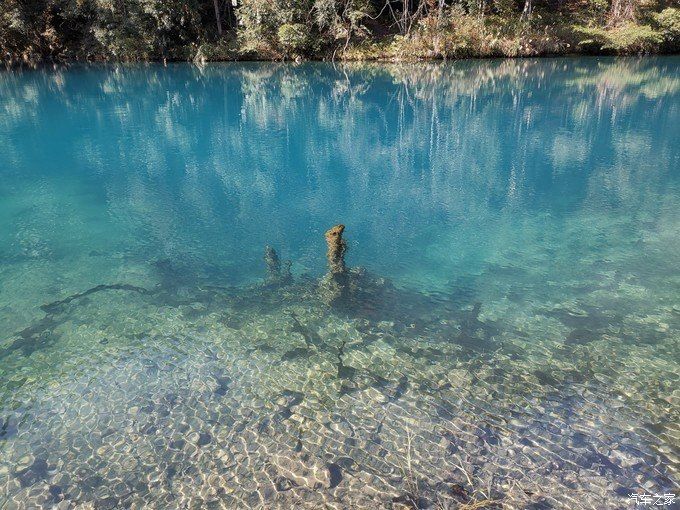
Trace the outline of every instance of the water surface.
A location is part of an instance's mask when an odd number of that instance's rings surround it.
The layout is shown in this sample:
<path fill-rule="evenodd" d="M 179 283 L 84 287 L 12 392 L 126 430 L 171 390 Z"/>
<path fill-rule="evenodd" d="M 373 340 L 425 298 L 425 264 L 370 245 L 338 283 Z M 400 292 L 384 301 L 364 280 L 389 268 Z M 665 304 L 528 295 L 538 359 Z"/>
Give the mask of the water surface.
<path fill-rule="evenodd" d="M 0 507 L 205 508 L 450 508 L 482 502 L 509 508 L 627 508 L 632 492 L 679 493 L 680 448 L 680 58 L 511 60 L 408 65 L 245 64 L 76 67 L 0 73 Z M 325 293 L 325 229 L 344 222 L 354 283 L 345 302 L 329 302 Z M 268 244 L 291 263 L 292 279 L 267 280 L 263 253 Z"/>

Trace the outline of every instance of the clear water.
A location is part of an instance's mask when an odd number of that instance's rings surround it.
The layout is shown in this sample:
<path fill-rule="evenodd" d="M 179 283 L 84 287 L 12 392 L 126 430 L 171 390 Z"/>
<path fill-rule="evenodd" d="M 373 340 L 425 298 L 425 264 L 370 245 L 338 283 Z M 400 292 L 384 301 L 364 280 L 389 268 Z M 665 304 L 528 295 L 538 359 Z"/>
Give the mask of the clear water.
<path fill-rule="evenodd" d="M 679 493 L 680 455 L 680 57 L 671 58 L 514 60 L 408 65 L 246 64 L 79 67 L 0 73 L 0 508 L 121 508 L 457 508 L 464 504 L 509 508 L 627 508 L 631 492 Z M 340 221 L 346 225 L 352 280 L 345 303 L 328 302 L 324 230 Z M 263 252 L 268 244 L 291 263 L 292 281 L 267 281 Z"/>

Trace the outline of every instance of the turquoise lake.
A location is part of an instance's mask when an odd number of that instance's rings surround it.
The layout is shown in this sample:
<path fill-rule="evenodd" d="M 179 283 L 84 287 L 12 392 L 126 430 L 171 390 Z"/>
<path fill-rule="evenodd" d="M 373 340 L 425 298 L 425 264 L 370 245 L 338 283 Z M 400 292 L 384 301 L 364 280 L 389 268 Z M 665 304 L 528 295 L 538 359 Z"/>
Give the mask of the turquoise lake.
<path fill-rule="evenodd" d="M 407 65 L 306 63 L 301 65 L 260 63 L 76 66 L 0 72 L 0 509 L 139 508 L 430 508 L 603 509 L 636 508 L 631 494 L 680 494 L 680 57 L 471 61 Z M 339 222 L 346 226 L 348 278 L 340 300 L 330 295 L 324 231 Z M 265 247 L 273 247 L 282 263 L 278 275 L 265 262 Z"/>

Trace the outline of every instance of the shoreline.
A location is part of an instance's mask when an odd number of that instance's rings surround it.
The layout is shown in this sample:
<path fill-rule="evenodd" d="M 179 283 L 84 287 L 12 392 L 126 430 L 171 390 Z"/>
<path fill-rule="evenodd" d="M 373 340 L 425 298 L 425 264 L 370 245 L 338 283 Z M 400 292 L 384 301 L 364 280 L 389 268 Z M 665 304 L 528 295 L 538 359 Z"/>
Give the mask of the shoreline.
<path fill-rule="evenodd" d="M 297 65 L 310 63 L 349 64 L 392 64 L 399 65 L 462 62 L 469 61 L 529 60 L 558 59 L 600 58 L 623 59 L 637 59 L 680 56 L 680 52 L 661 52 L 637 54 L 586 53 L 569 52 L 571 53 L 548 53 L 532 55 L 517 55 L 513 56 L 499 55 L 484 55 L 455 58 L 442 58 L 438 57 L 410 59 L 384 58 L 344 58 L 329 59 L 324 57 L 314 58 L 280 59 L 243 57 L 245 58 L 222 58 L 198 60 L 194 59 L 83 59 L 43 59 L 36 61 L 20 61 L 8 62 L 0 60 L 0 67 L 9 70 L 20 68 L 38 68 L 51 65 L 59 66 L 82 65 L 139 64 L 191 64 L 198 65 L 222 63 L 262 63 L 293 64 Z"/>

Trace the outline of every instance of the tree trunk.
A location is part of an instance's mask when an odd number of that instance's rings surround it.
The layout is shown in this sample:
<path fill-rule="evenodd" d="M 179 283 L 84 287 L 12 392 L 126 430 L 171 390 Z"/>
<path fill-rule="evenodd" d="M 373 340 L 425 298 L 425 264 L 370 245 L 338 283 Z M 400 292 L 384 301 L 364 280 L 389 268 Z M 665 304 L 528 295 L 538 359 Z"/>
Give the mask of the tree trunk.
<path fill-rule="evenodd" d="M 216 19 L 218 34 L 221 38 L 223 34 L 219 5 L 218 0 L 213 0 Z"/>
<path fill-rule="evenodd" d="M 634 17 L 635 12 L 634 3 L 630 0 L 613 0 L 609 14 L 609 25 L 612 26 L 616 25 L 622 22 L 632 20 Z"/>
<path fill-rule="evenodd" d="M 226 18 L 226 23 L 227 29 L 231 29 L 233 26 L 233 21 L 234 17 L 232 12 L 233 8 L 231 0 L 227 0 L 225 3 L 225 8 L 223 12 L 223 14 Z"/>
<path fill-rule="evenodd" d="M 531 16 L 533 6 L 532 4 L 532 0 L 525 0 L 525 2 L 522 14 L 522 19 L 529 19 Z"/>

